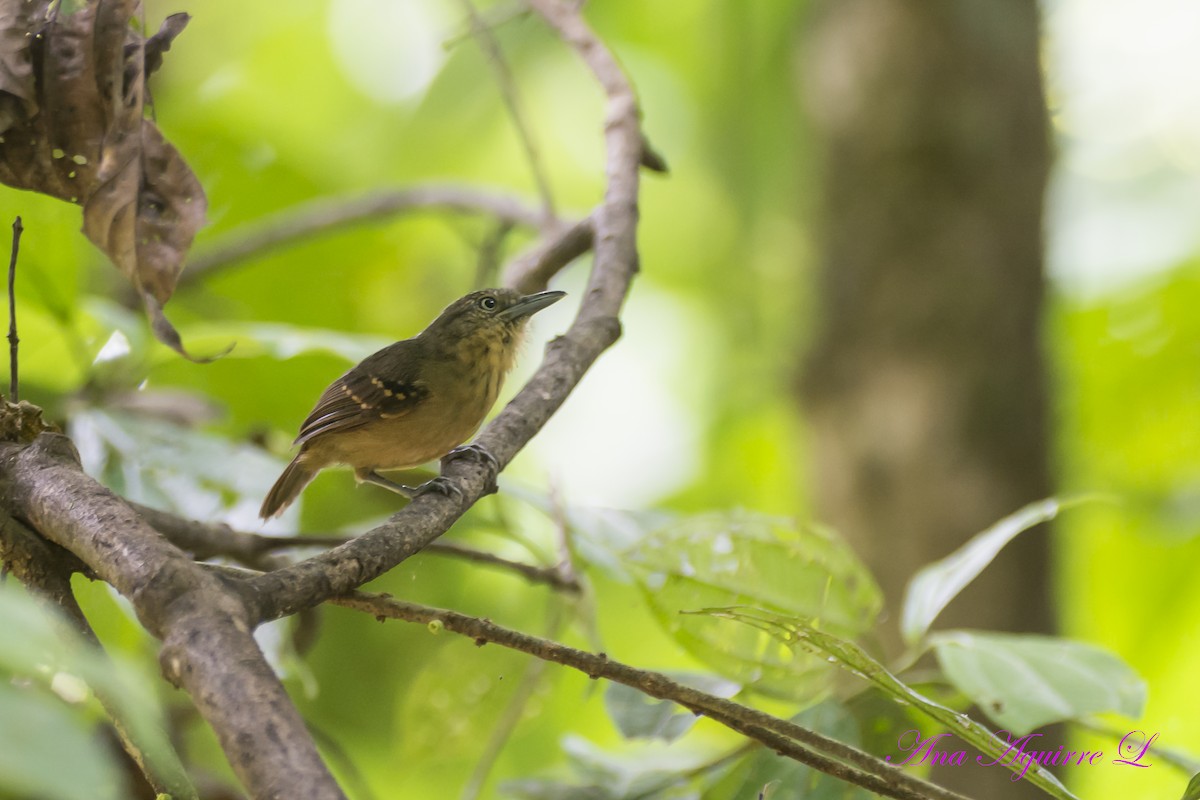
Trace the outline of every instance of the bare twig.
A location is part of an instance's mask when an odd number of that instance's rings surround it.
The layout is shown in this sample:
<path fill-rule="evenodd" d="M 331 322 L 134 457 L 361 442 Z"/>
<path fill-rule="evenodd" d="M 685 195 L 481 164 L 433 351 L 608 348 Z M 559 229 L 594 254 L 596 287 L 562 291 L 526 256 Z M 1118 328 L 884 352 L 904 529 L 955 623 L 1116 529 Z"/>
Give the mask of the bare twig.
<path fill-rule="evenodd" d="M 19 403 L 18 345 L 20 341 L 17 332 L 15 291 L 15 278 L 20 239 L 23 229 L 21 217 L 17 216 L 14 221 L 12 227 L 13 232 L 11 254 L 8 275 L 8 293 L 10 320 L 8 335 L 8 340 L 10 344 L 10 402 Z"/>
<path fill-rule="evenodd" d="M 504 271 L 503 284 L 527 293 L 545 290 L 551 278 L 572 261 L 591 249 L 594 241 L 595 222 L 594 215 L 585 218 L 571 226 L 560 231 L 558 235 L 513 260 Z"/>
<path fill-rule="evenodd" d="M 522 0 L 515 0 L 506 6 L 494 5 L 479 13 L 480 21 L 490 30 L 494 30 L 516 19 L 531 14 L 528 5 Z M 468 23 L 463 29 L 449 36 L 443 43 L 443 47 L 447 50 L 453 49 L 466 39 L 474 34 L 472 25 Z"/>
<path fill-rule="evenodd" d="M 543 214 L 508 195 L 452 185 L 429 185 L 398 190 L 383 191 L 356 198 L 326 198 L 288 209 L 257 223 L 243 231 L 236 231 L 191 259 L 180 278 L 180 284 L 191 283 L 272 248 L 305 240 L 341 227 L 389 218 L 400 214 L 423 210 L 438 210 L 469 214 L 485 214 L 513 224 L 536 228 L 542 225 Z"/>
<path fill-rule="evenodd" d="M 660 673 L 634 668 L 600 654 L 589 653 L 503 627 L 489 621 L 442 609 L 432 608 L 359 591 L 329 601 L 342 606 L 370 613 L 380 619 L 390 618 L 425 624 L 436 623 L 452 632 L 472 638 L 478 645 L 493 643 L 579 670 L 592 678 L 603 678 L 629 686 L 655 698 L 672 701 L 761 743 L 787 757 L 884 796 L 912 800 L 966 800 L 961 795 L 919 779 L 899 767 L 836 740 L 752 708 L 680 684 Z"/>
<path fill-rule="evenodd" d="M 497 276 L 503 254 L 504 244 L 515 226 L 510 222 L 500 220 L 485 236 L 479 246 L 476 267 L 476 276 L 474 284 L 475 288 L 484 288 L 496 285 Z"/>
<path fill-rule="evenodd" d="M 542 163 L 532 130 L 528 124 L 512 73 L 493 30 L 481 17 L 472 0 L 458 0 L 469 20 L 469 28 L 492 67 L 503 100 L 523 148 L 541 200 L 545 223 L 551 223 L 555 217 L 555 206 L 549 180 Z"/>
<path fill-rule="evenodd" d="M 556 567 L 541 567 L 502 558 L 491 553 L 448 542 L 433 542 L 421 551 L 425 553 L 454 557 L 473 562 L 495 566 L 519 574 L 531 583 L 543 583 L 555 589 L 575 595 L 581 591 L 581 587 L 574 575 L 565 575 Z"/>

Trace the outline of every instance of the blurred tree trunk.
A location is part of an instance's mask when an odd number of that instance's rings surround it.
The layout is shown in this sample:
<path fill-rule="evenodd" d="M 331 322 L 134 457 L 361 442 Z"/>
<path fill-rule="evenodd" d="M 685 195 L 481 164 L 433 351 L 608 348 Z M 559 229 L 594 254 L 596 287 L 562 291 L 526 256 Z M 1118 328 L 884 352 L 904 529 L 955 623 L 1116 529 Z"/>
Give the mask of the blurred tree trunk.
<path fill-rule="evenodd" d="M 906 583 L 919 567 L 952 551 L 970 536 L 1030 501 L 1050 494 L 1045 364 L 1039 338 L 1043 301 L 1043 198 L 1050 158 L 1039 61 L 1038 9 L 1034 0 L 827 0 L 817 3 L 805 75 L 814 123 L 825 153 L 821 183 L 820 319 L 804 378 L 803 397 L 812 422 L 813 487 L 818 517 L 846 534 L 880 579 L 888 603 L 888 648 L 895 652 L 900 603 Z M 943 615 L 939 626 L 1047 633 L 1054 622 L 1048 602 L 1048 537 L 1042 530 L 1019 537 Z M 961 769 L 936 776 L 977 798 L 1020 796 L 1002 771 Z"/>

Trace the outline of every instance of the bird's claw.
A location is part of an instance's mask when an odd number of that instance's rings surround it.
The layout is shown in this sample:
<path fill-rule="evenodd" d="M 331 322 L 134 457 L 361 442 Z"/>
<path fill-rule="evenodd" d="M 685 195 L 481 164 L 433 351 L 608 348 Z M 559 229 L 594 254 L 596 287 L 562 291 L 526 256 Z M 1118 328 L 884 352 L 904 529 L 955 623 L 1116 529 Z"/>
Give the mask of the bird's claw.
<path fill-rule="evenodd" d="M 475 443 L 455 447 L 441 459 L 443 466 L 452 461 L 462 458 L 467 458 L 477 462 L 489 464 L 497 471 L 499 470 L 499 463 L 495 456 L 483 445 Z"/>
<path fill-rule="evenodd" d="M 491 465 L 489 484 L 484 488 L 484 494 L 492 494 L 497 492 L 498 488 L 495 477 L 500 468 L 497 458 L 482 444 L 472 443 L 454 448 L 441 459 L 441 465 L 444 472 L 448 464 L 456 460 L 465 458 L 482 465 Z"/>
<path fill-rule="evenodd" d="M 413 492 L 412 499 L 431 492 L 454 498 L 461 500 L 463 496 L 461 489 L 446 477 L 440 475 L 416 487 Z"/>

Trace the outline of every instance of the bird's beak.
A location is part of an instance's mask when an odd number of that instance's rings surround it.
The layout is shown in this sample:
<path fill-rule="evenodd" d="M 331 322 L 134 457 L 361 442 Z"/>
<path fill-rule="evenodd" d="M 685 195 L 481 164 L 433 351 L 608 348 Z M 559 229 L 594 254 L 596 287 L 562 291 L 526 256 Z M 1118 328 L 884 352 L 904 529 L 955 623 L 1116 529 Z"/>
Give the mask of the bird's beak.
<path fill-rule="evenodd" d="M 549 306 L 565 296 L 565 292 L 559 291 L 545 291 L 525 296 L 512 305 L 500 312 L 497 316 L 508 321 L 515 321 L 529 316 Z"/>

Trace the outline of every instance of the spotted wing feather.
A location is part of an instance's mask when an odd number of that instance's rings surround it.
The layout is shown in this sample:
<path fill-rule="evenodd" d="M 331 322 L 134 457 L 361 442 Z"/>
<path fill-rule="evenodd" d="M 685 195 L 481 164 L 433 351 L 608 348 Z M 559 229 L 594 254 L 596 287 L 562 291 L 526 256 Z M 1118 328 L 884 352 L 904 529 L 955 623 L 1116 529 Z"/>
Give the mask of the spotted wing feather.
<path fill-rule="evenodd" d="M 421 381 L 396 365 L 397 358 L 387 358 L 388 350 L 384 349 L 345 374 L 327 388 L 310 414 L 302 424 L 295 443 L 302 444 L 324 434 L 349 431 L 374 421 L 399 417 L 409 413 L 428 397 L 430 391 Z"/>

